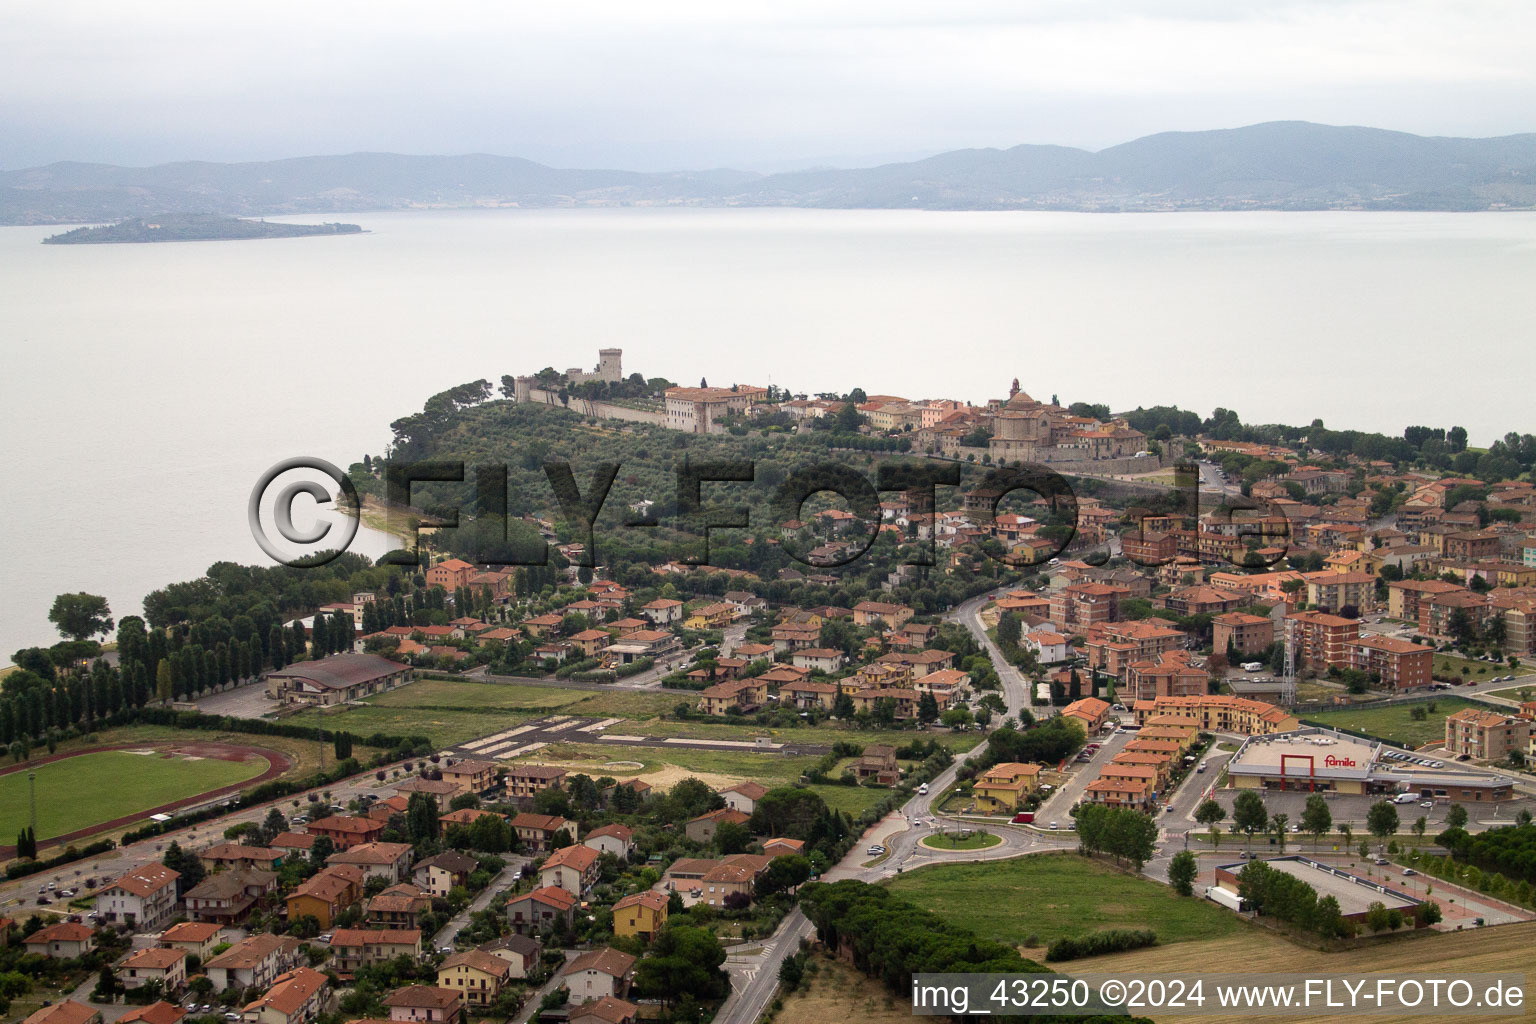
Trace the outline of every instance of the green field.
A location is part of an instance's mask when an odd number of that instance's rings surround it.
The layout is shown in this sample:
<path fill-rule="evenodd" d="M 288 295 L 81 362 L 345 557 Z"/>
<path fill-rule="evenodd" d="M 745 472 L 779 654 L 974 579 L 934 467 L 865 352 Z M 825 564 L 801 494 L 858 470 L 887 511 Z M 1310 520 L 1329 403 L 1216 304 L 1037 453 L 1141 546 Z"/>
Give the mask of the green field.
<path fill-rule="evenodd" d="M 1432 671 L 1437 675 L 1461 676 L 1475 682 L 1485 682 L 1493 676 L 1507 674 L 1509 670 L 1506 665 L 1468 659 L 1453 655 L 1437 653 L 1434 657 Z M 1463 674 L 1463 669 L 1469 670 Z"/>
<path fill-rule="evenodd" d="M 632 719 L 619 730 L 631 735 L 739 740 L 767 732 L 777 742 L 829 746 L 836 741 L 901 744 L 912 737 L 905 733 L 839 729 L 833 725 L 768 730 L 754 725 L 729 725 L 717 720 L 694 718 L 683 721 L 660 718 L 681 703 L 696 704 L 697 696 L 618 689 L 597 691 L 541 686 L 451 680 L 425 679 L 367 699 L 364 706 L 349 706 L 337 712 L 307 711 L 285 718 L 285 722 L 346 730 L 360 737 L 380 732 L 398 735 L 426 734 L 437 748 L 452 746 L 551 714 Z M 955 752 L 967 751 L 983 740 L 981 732 L 934 734 Z"/>
<path fill-rule="evenodd" d="M 1035 855 L 1000 861 L 935 865 L 904 873 L 886 884 L 922 907 L 959 926 L 973 930 L 980 936 L 1019 947 L 1032 937 L 1042 946 L 1064 936 L 1078 937 L 1100 930 L 1116 928 L 1148 928 L 1155 931 L 1161 944 L 1222 937 L 1246 928 L 1240 918 L 1201 898 L 1177 896 L 1165 885 L 1117 871 L 1094 861 L 1069 853 Z"/>
<path fill-rule="evenodd" d="M 264 760 L 233 762 L 209 758 L 191 759 L 180 756 L 143 755 L 120 751 L 96 751 L 35 767 L 38 840 L 41 841 L 249 779 L 264 772 L 268 766 Z M 8 842 L 27 824 L 29 801 L 27 770 L 0 776 L 0 834 Z"/>
<path fill-rule="evenodd" d="M 451 746 L 531 720 L 556 713 L 600 717 L 652 718 L 675 707 L 679 696 L 627 690 L 597 691 L 498 683 L 427 679 L 367 699 L 365 705 L 336 712 L 307 711 L 290 717 L 287 722 L 346 730 L 362 737 L 378 731 L 399 735 L 426 734 L 437 747 Z"/>
<path fill-rule="evenodd" d="M 984 832 L 974 832 L 962 839 L 958 835 L 946 832 L 932 835 L 922 841 L 922 845 L 943 850 L 973 850 L 989 848 L 998 845 L 1003 841 L 995 834 Z"/>
<path fill-rule="evenodd" d="M 1492 691 L 1488 691 L 1486 695 L 1499 697 L 1516 702 L 1523 702 L 1527 700 L 1536 700 L 1536 678 L 1532 678 L 1527 681 L 1519 683 L 1510 687 Z"/>
<path fill-rule="evenodd" d="M 1444 739 L 1444 721 L 1447 716 L 1474 704 L 1463 699 L 1451 697 L 1438 697 L 1434 699 L 1435 708 L 1423 722 L 1412 719 L 1410 709 L 1423 703 L 1411 703 L 1364 709 L 1342 709 L 1308 714 L 1304 721 L 1310 724 L 1349 729 L 1382 739 L 1417 747 Z"/>
<path fill-rule="evenodd" d="M 636 776 L 664 790 L 690 774 L 736 781 L 753 780 L 771 788 L 799 783 L 799 777 L 820 759 L 812 756 L 787 756 L 749 751 L 659 748 L 610 744 L 560 743 L 545 748 L 522 760 L 575 765 L 571 771 L 582 771 L 596 778 L 606 773 L 618 777 Z M 830 808 L 856 815 L 882 799 L 889 790 L 837 784 L 819 784 L 806 787 L 819 794 Z M 642 768 L 609 769 L 602 767 L 611 762 L 634 762 Z"/>

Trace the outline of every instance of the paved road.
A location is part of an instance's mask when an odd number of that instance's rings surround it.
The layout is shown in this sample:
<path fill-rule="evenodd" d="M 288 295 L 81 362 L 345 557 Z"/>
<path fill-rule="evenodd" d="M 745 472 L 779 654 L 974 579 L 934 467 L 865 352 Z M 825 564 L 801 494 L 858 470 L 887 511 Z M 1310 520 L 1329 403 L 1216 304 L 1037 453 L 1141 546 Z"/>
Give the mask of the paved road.
<path fill-rule="evenodd" d="M 988 828 L 1004 840 L 1001 845 L 983 850 L 948 853 L 921 848 L 920 840 L 934 831 L 921 822 L 933 818 L 941 827 L 975 825 L 933 812 L 933 802 L 954 780 L 961 765 L 983 754 L 985 743 L 957 757 L 954 763 L 929 784 L 927 794 L 915 794 L 901 809 L 896 831 L 884 841 L 890 852 L 882 862 L 869 868 L 868 842 L 862 839 L 848 855 L 825 875 L 827 882 L 853 878 L 873 883 L 906 870 L 941 861 L 986 861 L 1075 848 L 1075 840 L 1010 826 Z M 715 1017 L 717 1024 L 755 1024 L 777 991 L 779 970 L 783 960 L 797 952 L 801 940 L 813 936 L 814 928 L 797 907 L 762 945 L 761 955 L 727 958 L 733 990 Z M 1020 674 L 1002 658 L 976 619 L 976 613 L 991 597 L 983 594 L 954 608 L 946 617 L 964 623 L 992 654 L 1004 687 L 1004 699 L 1012 716 L 1029 706 L 1027 686 Z M 884 830 L 877 825 L 870 835 Z"/>
<path fill-rule="evenodd" d="M 970 598 L 944 615 L 945 619 L 958 622 L 965 626 L 989 654 L 1002 682 L 1002 696 L 1010 716 L 1017 717 L 1022 709 L 1028 709 L 1038 717 L 1055 713 L 1053 708 L 1032 709 L 1030 698 L 1030 684 L 1015 667 L 1004 658 L 1001 651 L 988 635 L 979 618 L 979 611 L 1002 590 L 1015 588 L 1007 587 Z"/>
<path fill-rule="evenodd" d="M 524 865 L 530 862 L 530 858 L 512 855 L 504 856 L 507 864 L 489 884 L 457 915 L 448 921 L 431 940 L 433 949 L 454 947 L 459 934 L 469 924 L 472 914 L 484 910 L 499 892 L 509 888 L 514 884 Z"/>

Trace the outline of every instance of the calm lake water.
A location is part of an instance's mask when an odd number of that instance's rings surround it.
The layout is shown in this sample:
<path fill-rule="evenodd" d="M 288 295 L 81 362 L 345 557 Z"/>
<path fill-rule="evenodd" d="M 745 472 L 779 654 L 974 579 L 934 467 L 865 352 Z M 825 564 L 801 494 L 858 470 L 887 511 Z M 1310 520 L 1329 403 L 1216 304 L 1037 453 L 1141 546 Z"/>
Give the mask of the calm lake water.
<path fill-rule="evenodd" d="M 83 589 L 108 595 L 116 615 L 135 612 L 148 589 L 197 575 L 215 560 L 261 561 L 246 524 L 245 502 L 256 477 L 279 459 L 308 453 L 344 465 L 386 447 L 389 423 L 441 389 L 481 377 L 594 364 L 598 347 L 623 347 L 625 369 L 687 382 L 776 384 L 806 391 L 847 389 L 978 401 L 1003 395 L 1014 376 L 1035 397 L 1101 401 L 1117 409 L 1158 403 L 1238 409 L 1245 421 L 1310 421 L 1397 433 L 1407 424 L 1465 425 L 1475 445 L 1532 424 L 1524 406 L 1536 362 L 1536 216 L 1525 214 L 1280 214 L 1054 215 L 897 211 L 631 210 L 356 214 L 365 236 L 209 243 L 43 247 L 37 242 L 55 229 L 0 227 L 0 395 L 8 470 L 0 663 L 17 647 L 55 638 L 45 615 L 55 593 Z M 356 549 L 377 555 L 392 544 L 371 534 Z"/>

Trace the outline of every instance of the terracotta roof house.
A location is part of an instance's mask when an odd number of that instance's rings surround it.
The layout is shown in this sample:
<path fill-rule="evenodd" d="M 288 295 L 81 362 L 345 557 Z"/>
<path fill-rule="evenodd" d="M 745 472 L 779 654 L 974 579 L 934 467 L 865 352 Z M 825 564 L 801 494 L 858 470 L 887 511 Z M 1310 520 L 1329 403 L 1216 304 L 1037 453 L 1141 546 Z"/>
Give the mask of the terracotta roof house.
<path fill-rule="evenodd" d="M 560 971 L 573 1003 L 610 997 L 621 997 L 627 994 L 636 957 L 609 947 L 587 951 L 572 960 Z"/>

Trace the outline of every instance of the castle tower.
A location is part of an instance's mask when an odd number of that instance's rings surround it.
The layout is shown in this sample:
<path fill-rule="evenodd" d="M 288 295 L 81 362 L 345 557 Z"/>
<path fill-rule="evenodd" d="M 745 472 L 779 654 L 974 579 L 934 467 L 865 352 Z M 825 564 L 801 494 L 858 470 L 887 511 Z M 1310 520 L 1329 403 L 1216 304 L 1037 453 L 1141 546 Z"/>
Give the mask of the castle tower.
<path fill-rule="evenodd" d="M 1009 397 L 1011 398 L 1017 395 L 1020 390 L 1020 384 L 1018 379 L 1016 376 L 1012 382 L 1009 392 Z"/>
<path fill-rule="evenodd" d="M 531 376 L 517 376 L 514 380 L 514 401 L 520 403 L 527 403 L 531 398 L 531 392 L 535 379 Z"/>
<path fill-rule="evenodd" d="M 599 349 L 599 360 L 596 375 L 599 380 L 615 384 L 623 379 L 621 360 L 622 350 L 618 348 Z"/>

